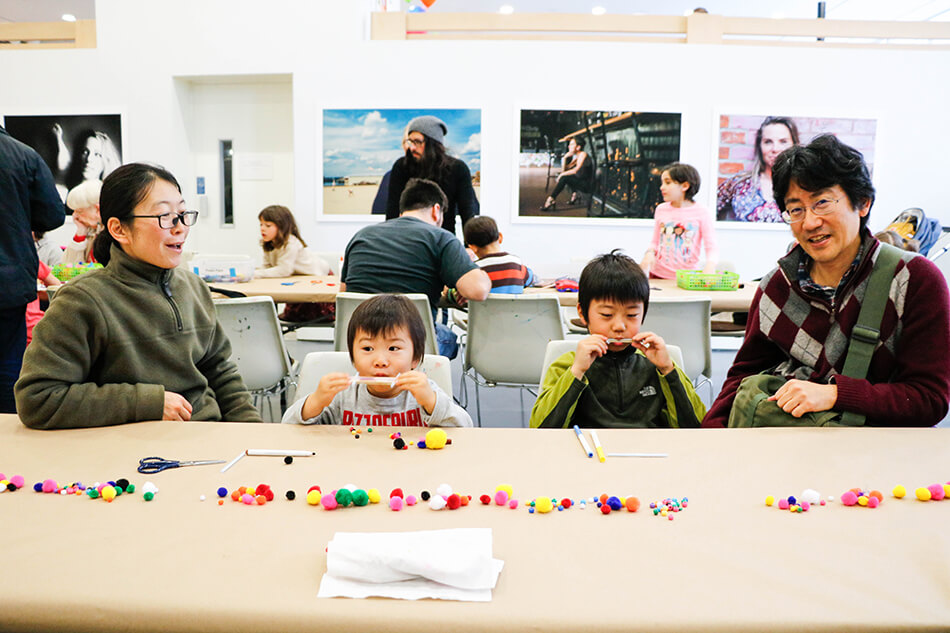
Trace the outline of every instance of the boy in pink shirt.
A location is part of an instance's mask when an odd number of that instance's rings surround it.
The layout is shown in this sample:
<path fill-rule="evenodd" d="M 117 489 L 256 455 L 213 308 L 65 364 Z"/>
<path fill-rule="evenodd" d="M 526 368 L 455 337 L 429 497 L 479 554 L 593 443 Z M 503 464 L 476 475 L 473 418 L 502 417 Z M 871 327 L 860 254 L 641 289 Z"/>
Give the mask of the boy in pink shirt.
<path fill-rule="evenodd" d="M 655 211 L 655 226 L 652 241 L 640 265 L 652 278 L 674 279 L 679 269 L 694 270 L 698 268 L 701 247 L 705 249 L 706 261 L 703 272 L 715 272 L 718 255 L 711 215 L 707 209 L 693 200 L 700 187 L 700 178 L 697 170 L 689 164 L 673 163 L 662 169 L 661 191 L 664 201 Z"/>

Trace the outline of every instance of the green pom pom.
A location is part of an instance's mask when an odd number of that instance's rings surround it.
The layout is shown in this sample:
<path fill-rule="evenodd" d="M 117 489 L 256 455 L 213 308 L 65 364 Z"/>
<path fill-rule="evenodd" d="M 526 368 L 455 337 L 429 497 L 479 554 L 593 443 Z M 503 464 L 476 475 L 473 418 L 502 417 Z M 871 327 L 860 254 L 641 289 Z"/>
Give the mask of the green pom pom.
<path fill-rule="evenodd" d="M 147 501 L 151 501 L 154 497 L 154 493 L 150 491 L 145 493 L 144 492 L 143 498 Z"/>
<path fill-rule="evenodd" d="M 369 502 L 369 497 L 366 491 L 358 489 L 352 492 L 352 501 L 354 506 L 366 506 Z"/>
<path fill-rule="evenodd" d="M 125 491 L 125 492 L 130 494 L 135 492 L 135 485 L 130 483 L 127 487 Z"/>
<path fill-rule="evenodd" d="M 345 489 L 341 489 L 337 491 L 335 498 L 339 506 L 347 507 L 353 503 L 353 494 L 349 490 Z"/>

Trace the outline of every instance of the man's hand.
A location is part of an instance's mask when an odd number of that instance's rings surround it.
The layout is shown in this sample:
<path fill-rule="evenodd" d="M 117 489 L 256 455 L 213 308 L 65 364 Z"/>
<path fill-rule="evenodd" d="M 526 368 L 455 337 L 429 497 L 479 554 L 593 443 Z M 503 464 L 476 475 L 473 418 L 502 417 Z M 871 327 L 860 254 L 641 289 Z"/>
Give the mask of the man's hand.
<path fill-rule="evenodd" d="M 833 384 L 822 384 L 794 379 L 785 383 L 769 400 L 775 401 L 780 408 L 794 417 L 798 418 L 806 413 L 813 412 L 827 411 L 833 408 L 837 399 L 837 386 Z"/>

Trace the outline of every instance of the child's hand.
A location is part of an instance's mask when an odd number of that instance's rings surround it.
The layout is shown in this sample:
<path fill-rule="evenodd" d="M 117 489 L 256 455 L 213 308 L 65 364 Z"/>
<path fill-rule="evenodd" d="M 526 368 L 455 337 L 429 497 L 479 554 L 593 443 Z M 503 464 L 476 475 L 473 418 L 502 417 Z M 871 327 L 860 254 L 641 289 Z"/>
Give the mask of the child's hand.
<path fill-rule="evenodd" d="M 656 366 L 659 371 L 664 377 L 674 370 L 674 365 L 670 357 L 664 340 L 659 336 L 651 332 L 641 332 L 631 338 L 633 339 L 632 345 L 643 352 L 647 359 Z"/>
<path fill-rule="evenodd" d="M 425 409 L 428 414 L 431 414 L 434 409 L 437 398 L 436 394 L 429 383 L 428 375 L 416 369 L 399 375 L 394 382 L 393 387 L 403 391 L 409 391 L 420 405 Z"/>
<path fill-rule="evenodd" d="M 581 340 L 578 344 L 573 365 L 572 364 L 571 371 L 578 380 L 582 380 L 586 372 L 590 367 L 594 360 L 604 355 L 608 350 L 608 345 L 604 336 L 598 334 L 594 334 Z"/>
<path fill-rule="evenodd" d="M 307 420 L 317 416 L 331 403 L 336 394 L 347 388 L 350 384 L 351 378 L 348 374 L 340 372 L 325 374 L 321 379 L 315 391 L 308 395 L 301 411 L 302 419 Z"/>

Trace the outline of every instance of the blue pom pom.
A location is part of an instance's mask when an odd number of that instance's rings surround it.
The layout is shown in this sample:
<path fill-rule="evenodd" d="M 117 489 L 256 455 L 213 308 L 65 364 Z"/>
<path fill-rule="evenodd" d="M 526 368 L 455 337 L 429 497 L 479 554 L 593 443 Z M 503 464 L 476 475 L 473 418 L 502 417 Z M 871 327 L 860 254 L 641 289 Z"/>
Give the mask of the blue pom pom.
<path fill-rule="evenodd" d="M 607 499 L 607 504 L 613 511 L 620 510 L 624 505 L 620 502 L 619 498 L 615 496 L 612 496 Z"/>
<path fill-rule="evenodd" d="M 36 492 L 42 492 L 43 484 L 42 482 L 38 482 L 34 484 L 33 489 Z"/>
<path fill-rule="evenodd" d="M 228 494 L 228 490 L 224 487 L 222 486 L 217 489 L 217 495 L 222 498 L 226 497 Z"/>
<path fill-rule="evenodd" d="M 795 497 L 793 496 L 789 496 L 787 499 L 788 503 L 791 505 L 797 504 L 797 501 Z"/>
<path fill-rule="evenodd" d="M 535 513 L 535 508 L 533 507 L 529 507 L 528 510 L 529 513 Z"/>
<path fill-rule="evenodd" d="M 417 447 L 421 449 L 422 449 L 426 448 L 426 444 L 424 440 L 422 439 L 420 439 L 417 443 Z"/>

